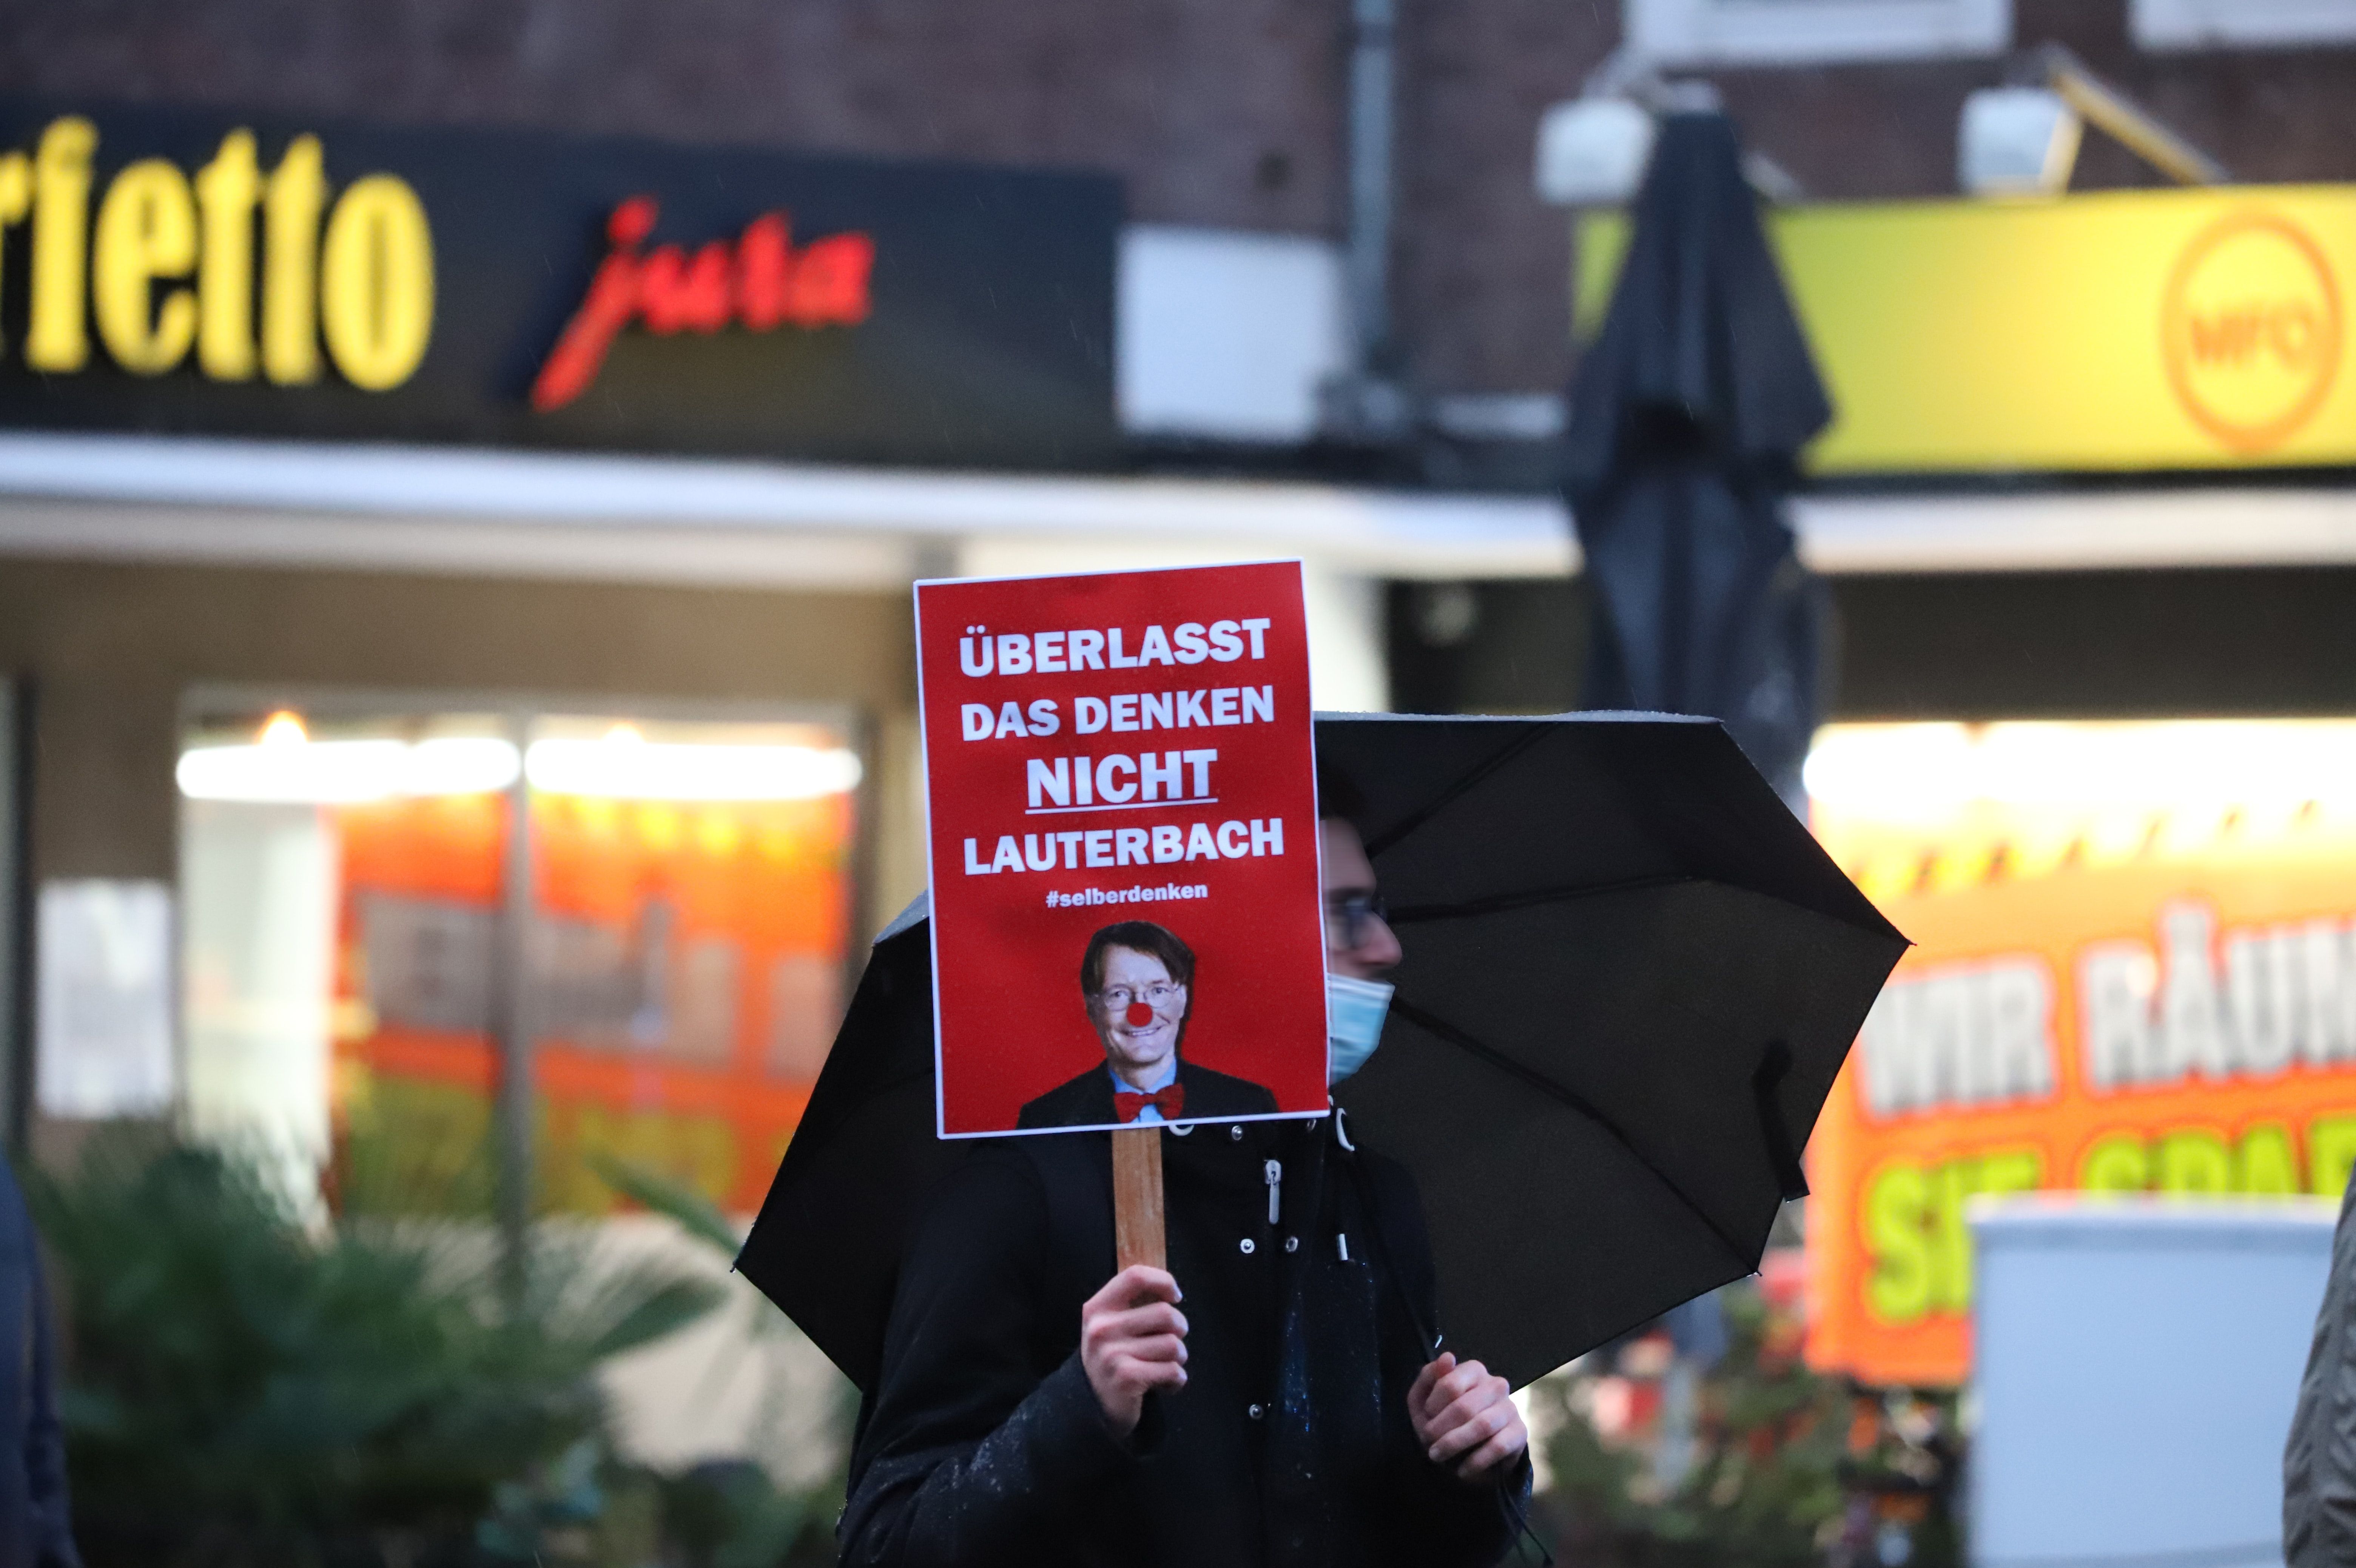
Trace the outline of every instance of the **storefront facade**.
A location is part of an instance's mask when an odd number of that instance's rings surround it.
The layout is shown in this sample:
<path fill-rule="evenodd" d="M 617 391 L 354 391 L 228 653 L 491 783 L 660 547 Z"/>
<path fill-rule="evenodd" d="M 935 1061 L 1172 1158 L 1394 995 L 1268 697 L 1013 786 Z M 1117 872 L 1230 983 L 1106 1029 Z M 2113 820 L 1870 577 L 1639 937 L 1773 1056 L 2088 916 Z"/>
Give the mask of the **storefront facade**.
<path fill-rule="evenodd" d="M 458 1211 L 609 1208 L 591 1153 L 636 1154 L 740 1209 L 756 1202 L 830 1034 L 870 896 L 883 718 L 905 710 L 905 613 L 883 592 L 726 592 L 307 570 L 50 560 L 6 572 L 8 665 L 28 674 L 31 1102 L 54 1121 L 172 1116 L 205 1136 L 262 1139 L 299 1169 L 323 1159 L 337 1200 Z M 194 112 L 0 109 L 0 209 L 21 283 L 0 381 L 0 423 L 71 459 L 132 430 L 166 467 L 240 436 L 296 442 L 346 475 L 364 442 L 396 473 L 449 445 L 1006 466 L 1100 463 L 1113 446 L 1109 331 L 1119 189 L 1105 178 L 713 155 L 514 135 L 394 133 Z M 191 520 L 131 500 L 133 517 L 160 530 Z M 66 551 L 93 542 L 70 518 L 51 536 Z"/>
<path fill-rule="evenodd" d="M 220 113 L 0 104 L 0 663 L 11 697 L 14 1118 L 44 1148 L 126 1116 L 280 1148 L 298 1190 L 319 1164 L 330 1201 L 454 1212 L 603 1211 L 616 1201 L 595 1165 L 611 1154 L 671 1172 L 733 1209 L 753 1207 L 799 1112 L 866 938 L 922 886 L 907 584 L 919 575 L 1276 555 L 1307 559 L 1326 703 L 1382 704 L 1378 579 L 1401 572 L 1560 570 L 1559 514 L 1543 504 L 1125 477 L 1115 395 L 1120 190 L 1104 177 L 798 158 L 492 133 L 402 132 Z"/>
<path fill-rule="evenodd" d="M 2347 1182 L 2356 1114 L 2348 746 L 2356 695 L 2356 497 L 2345 481 L 2356 446 L 2343 304 L 2356 274 L 2356 198 L 2344 187 L 2111 192 L 2035 201 L 1872 204 L 1777 209 L 1769 227 L 1838 413 L 1807 459 L 1812 482 L 1792 508 L 1804 557 L 1828 576 L 1840 626 L 1837 693 L 1807 775 L 1818 836 L 1917 946 L 1899 966 L 1814 1134 L 1806 1223 L 1814 1362 L 1876 1384 L 1954 1385 L 1970 1369 L 1971 1197 L 2031 1190 L 2337 1197 Z M 1549 707 L 1575 703 L 1584 622 L 1575 588 L 1531 583 L 1396 590 L 1393 679 L 1403 705 Z M 1579 294 L 1583 319 L 1599 319 L 1626 234 L 1614 214 L 1586 220 Z"/>

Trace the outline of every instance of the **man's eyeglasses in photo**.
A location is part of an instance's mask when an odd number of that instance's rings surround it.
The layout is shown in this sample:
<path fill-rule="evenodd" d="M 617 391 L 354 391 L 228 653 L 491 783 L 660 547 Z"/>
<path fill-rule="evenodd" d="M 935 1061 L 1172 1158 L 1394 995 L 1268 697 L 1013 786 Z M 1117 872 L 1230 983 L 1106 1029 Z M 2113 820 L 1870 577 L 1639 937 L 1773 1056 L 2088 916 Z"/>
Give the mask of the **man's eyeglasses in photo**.
<path fill-rule="evenodd" d="M 1119 985 L 1106 988 L 1096 993 L 1096 1001 L 1108 1011 L 1116 1013 L 1124 1011 L 1135 1002 L 1142 1001 L 1158 1011 L 1184 992 L 1184 986 L 1173 983 L 1157 983 L 1138 991 Z"/>

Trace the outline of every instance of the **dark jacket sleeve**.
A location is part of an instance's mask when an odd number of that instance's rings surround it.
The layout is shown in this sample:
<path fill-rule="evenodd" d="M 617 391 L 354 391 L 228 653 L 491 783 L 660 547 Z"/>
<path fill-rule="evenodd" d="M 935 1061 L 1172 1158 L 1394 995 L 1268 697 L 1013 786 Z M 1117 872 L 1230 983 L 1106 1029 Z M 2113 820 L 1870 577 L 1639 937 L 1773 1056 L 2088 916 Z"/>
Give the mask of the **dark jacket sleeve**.
<path fill-rule="evenodd" d="M 1505 1555 L 1524 1530 L 1534 1475 L 1528 1453 L 1495 1469 L 1484 1483 L 1466 1483 L 1412 1447 L 1397 1466 L 1401 1544 L 1395 1560 L 1442 1568 L 1487 1568 Z M 1406 1168 L 1379 1156 L 1363 1155 L 1366 1186 L 1389 1266 L 1395 1270 L 1410 1318 L 1392 1335 L 1404 1342 L 1386 1348 L 1387 1380 L 1398 1384 L 1394 1395 L 1402 1405 L 1430 1348 L 1423 1337 L 1439 1324 L 1436 1271 L 1419 1194 Z"/>
<path fill-rule="evenodd" d="M 1138 1461 L 1103 1418 L 1075 1348 L 1077 1324 L 1043 1323 L 1040 1316 L 1070 1305 L 1042 1300 L 1049 1241 L 1045 1202 L 1035 1177 L 1014 1162 L 980 1157 L 968 1163 L 935 1201 L 907 1254 L 889 1321 L 882 1365 L 854 1452 L 849 1497 L 838 1534 L 841 1563 L 860 1568 L 926 1568 L 1060 1558 L 1071 1514 Z"/>
<path fill-rule="evenodd" d="M 2334 1236 L 2329 1274 L 2316 1321 L 2308 1362 L 2301 1383 L 2284 1456 L 2284 1556 L 2288 1568 L 2356 1568 L 2356 1178 L 2351 1178 Z"/>
<path fill-rule="evenodd" d="M 40 1568 L 81 1568 L 71 1528 L 63 1436 L 56 1408 L 54 1337 L 48 1285 L 36 1245 L 28 1247 L 32 1334 L 25 1455 L 27 1470 L 29 1535 L 35 1562 Z"/>

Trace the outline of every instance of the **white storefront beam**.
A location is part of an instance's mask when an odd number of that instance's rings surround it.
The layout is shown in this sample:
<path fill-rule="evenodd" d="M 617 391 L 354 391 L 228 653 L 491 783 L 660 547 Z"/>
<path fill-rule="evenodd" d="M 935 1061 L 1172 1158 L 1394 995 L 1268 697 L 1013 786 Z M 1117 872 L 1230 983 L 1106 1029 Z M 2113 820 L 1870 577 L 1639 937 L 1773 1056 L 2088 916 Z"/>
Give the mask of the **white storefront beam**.
<path fill-rule="evenodd" d="M 1091 552 L 1112 548 L 1183 561 L 1301 555 L 1336 571 L 1382 578 L 1559 575 L 1576 560 L 1560 505 L 1546 498 L 1472 496 L 1217 480 L 1018 476 L 546 453 L 155 437 L 0 433 L 0 552 L 652 580 L 882 587 L 944 568 L 972 541 Z"/>
<path fill-rule="evenodd" d="M 1816 569 L 1829 573 L 1981 572 L 2356 564 L 2356 489 L 2229 487 L 1974 495 L 1805 498 L 1793 507 L 1804 556 Z"/>
<path fill-rule="evenodd" d="M 1009 476 L 530 452 L 0 432 L 0 553 L 656 581 L 880 587 L 937 571 L 1057 554 L 1141 562 L 1300 555 L 1333 572 L 1371 578 L 1465 579 L 1561 575 L 1579 566 L 1565 510 L 1552 497 L 1468 495 L 1206 479 Z M 1792 507 L 1805 559 L 1825 573 L 1981 572 L 2356 563 L 2356 489 L 2219 487 L 2126 491 L 1804 497 Z"/>

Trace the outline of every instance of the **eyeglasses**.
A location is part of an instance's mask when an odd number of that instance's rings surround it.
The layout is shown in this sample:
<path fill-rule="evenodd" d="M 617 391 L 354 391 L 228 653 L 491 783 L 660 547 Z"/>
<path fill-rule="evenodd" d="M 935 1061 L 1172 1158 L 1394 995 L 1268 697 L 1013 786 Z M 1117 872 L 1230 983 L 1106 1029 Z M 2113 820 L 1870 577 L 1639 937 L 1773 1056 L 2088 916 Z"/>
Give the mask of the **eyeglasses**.
<path fill-rule="evenodd" d="M 1095 993 L 1095 1000 L 1109 1012 L 1122 1013 L 1135 1002 L 1142 1001 L 1158 1011 L 1184 993 L 1185 986 L 1173 983 L 1155 983 L 1138 991 L 1124 985 L 1109 986 Z"/>
<path fill-rule="evenodd" d="M 1387 921 L 1388 910 L 1385 899 L 1378 892 L 1364 891 L 1328 896 L 1326 909 L 1330 942 L 1344 950 L 1359 947 L 1373 935 L 1371 928 L 1376 923 Z"/>

